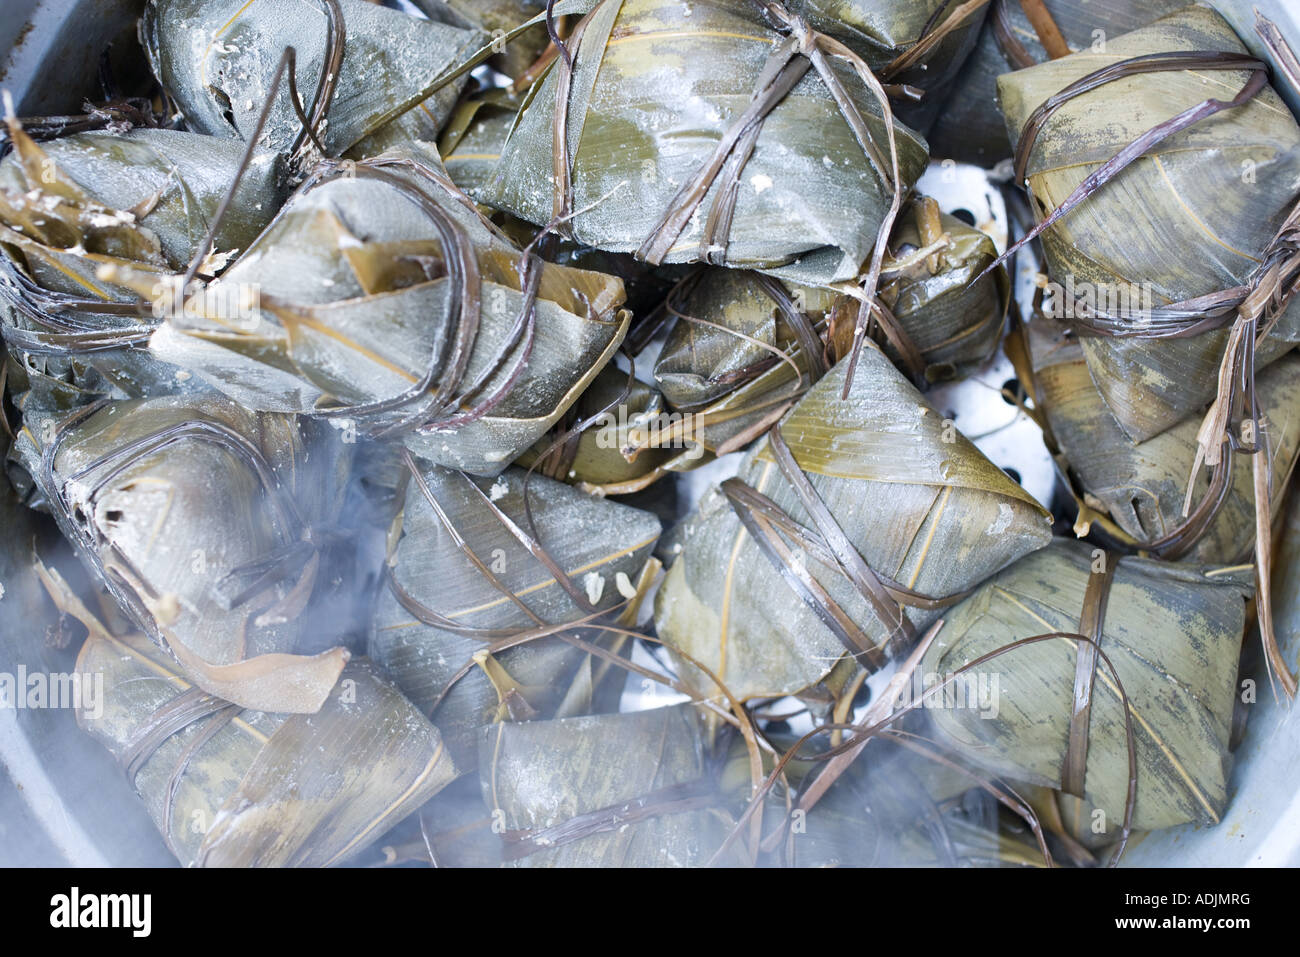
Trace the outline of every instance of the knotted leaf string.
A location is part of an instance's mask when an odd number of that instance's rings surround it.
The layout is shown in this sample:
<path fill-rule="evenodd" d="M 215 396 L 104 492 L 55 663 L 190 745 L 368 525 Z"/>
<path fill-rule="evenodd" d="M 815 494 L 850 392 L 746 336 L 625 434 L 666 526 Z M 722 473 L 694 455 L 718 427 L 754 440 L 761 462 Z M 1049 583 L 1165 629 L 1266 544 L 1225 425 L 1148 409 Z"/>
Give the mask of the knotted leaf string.
<path fill-rule="evenodd" d="M 316 133 L 329 108 L 341 67 L 345 44 L 345 27 L 338 0 L 317 0 L 325 10 L 328 24 L 325 55 L 319 75 L 310 118 L 304 109 L 296 85 L 296 50 L 291 46 L 285 47 L 269 87 L 267 97 L 253 130 L 231 186 L 217 208 L 204 241 L 199 246 L 176 290 L 175 310 L 179 314 L 183 312 L 183 298 L 210 250 L 240 183 L 251 162 L 273 108 L 280 84 L 287 74 L 290 100 L 299 122 L 299 130 L 288 151 L 291 163 L 297 165 L 304 162 L 303 145 L 309 138 L 322 155 L 327 155 Z"/>
<path fill-rule="evenodd" d="M 1092 525 L 1100 525 L 1112 547 L 1130 554 L 1149 552 L 1169 561 L 1176 561 L 1186 556 L 1204 536 L 1226 502 L 1231 486 L 1233 460 L 1231 446 L 1226 447 L 1218 463 L 1213 467 L 1206 490 L 1194 509 L 1190 509 L 1181 521 L 1158 537 L 1150 540 L 1138 540 L 1117 525 L 1108 514 L 1095 510 L 1087 501 L 1087 492 L 1061 448 L 1046 414 L 1033 365 L 1026 326 L 1013 302 L 1011 327 L 1004 344 L 1004 351 L 1011 362 L 1018 381 L 1033 404 L 1032 408 L 1013 396 L 1022 412 L 1039 428 L 1058 475 L 1074 499 L 1078 512 L 1074 530 L 1079 537 L 1087 535 Z M 1035 316 L 1041 315 L 1042 289 L 1035 292 Z"/>
<path fill-rule="evenodd" d="M 757 289 L 772 302 L 795 336 L 794 348 L 787 350 L 722 324 L 686 312 L 685 298 L 691 295 L 707 274 L 703 268 L 683 278 L 670 290 L 663 303 L 665 313 L 679 321 L 714 329 L 732 336 L 771 354 L 771 358 L 762 360 L 734 373 L 732 381 L 738 389 L 777 364 L 785 364 L 795 376 L 792 388 L 727 414 L 726 418 L 737 418 L 799 397 L 826 372 L 821 337 L 810 317 L 796 306 L 782 282 L 754 272 L 745 274 Z M 800 356 L 805 357 L 810 366 L 809 372 L 804 372 L 794 361 Z M 712 417 L 707 410 L 697 414 Z"/>
<path fill-rule="evenodd" d="M 788 37 L 775 45 L 762 69 L 751 102 L 724 133 L 712 154 L 680 188 L 656 226 L 635 254 L 638 259 L 660 265 L 709 192 L 715 192 L 701 242 L 700 259 L 716 264 L 724 262 L 740 175 L 755 147 L 765 118 L 813 67 L 824 82 L 860 147 L 892 198 L 890 209 L 882 221 L 863 287 L 865 299 L 873 299 L 888 236 L 901 203 L 897 149 L 888 94 L 863 61 L 843 44 L 810 28 L 806 22 L 777 3 L 755 0 L 765 18 Z M 574 66 L 582 56 L 582 37 L 601 3 L 581 20 L 569 38 L 565 57 L 556 61 L 557 77 L 553 130 L 553 219 L 565 223 L 572 206 L 572 175 L 568 144 L 568 111 Z M 847 60 L 881 105 L 889 143 L 889 164 L 885 163 L 862 116 L 827 61 L 827 54 Z M 859 326 L 865 330 L 869 308 L 860 316 Z"/>
<path fill-rule="evenodd" d="M 1038 61 L 1031 55 L 1017 36 L 1010 14 L 1010 0 L 995 0 L 990 19 L 993 35 L 1000 50 L 1010 66 L 1016 70 L 1030 67 L 1036 65 Z"/>
<path fill-rule="evenodd" d="M 443 174 L 411 159 L 380 157 L 354 162 L 322 162 L 301 186 L 299 196 L 337 178 L 375 179 L 414 204 L 435 229 L 449 286 L 447 314 L 456 318 L 450 351 L 436 345 L 420 378 L 398 395 L 367 402 L 319 406 L 308 414 L 317 416 L 358 418 L 373 438 L 389 438 L 411 430 L 423 434 L 455 430 L 487 415 L 511 394 L 526 370 L 536 340 L 537 304 L 544 264 L 537 255 L 525 250 L 516 262 L 523 302 L 509 332 L 474 379 L 464 382 L 481 325 L 482 278 L 473 245 L 462 227 L 443 209 L 435 195 L 440 192 L 479 215 L 467 198 Z M 263 304 L 284 321 L 293 322 L 296 315 L 310 313 L 311 306 L 299 306 L 262 295 Z M 490 395 L 480 395 L 498 374 L 503 380 Z"/>
<path fill-rule="evenodd" d="M 1066 754 L 1061 777 L 1061 790 L 1077 797 L 1084 797 L 1093 689 L 1098 654 L 1104 634 L 1104 626 L 1107 604 L 1118 562 L 1103 550 L 1094 560 L 1103 563 L 1100 572 L 1093 566 L 1085 591 L 1078 627 L 1079 633 L 1090 640 L 1078 644 Z"/>

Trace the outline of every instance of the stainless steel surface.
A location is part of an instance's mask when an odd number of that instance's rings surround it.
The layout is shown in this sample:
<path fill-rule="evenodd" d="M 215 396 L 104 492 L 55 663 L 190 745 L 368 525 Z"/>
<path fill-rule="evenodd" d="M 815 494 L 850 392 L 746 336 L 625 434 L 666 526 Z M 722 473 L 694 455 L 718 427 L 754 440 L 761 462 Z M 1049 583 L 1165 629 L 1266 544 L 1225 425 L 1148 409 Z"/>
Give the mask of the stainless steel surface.
<path fill-rule="evenodd" d="M 97 93 L 96 80 L 101 53 L 109 43 L 125 44 L 134 37 L 135 24 L 146 0 L 4 0 L 0 5 L 0 50 L 7 51 L 0 63 L 0 87 L 12 93 L 20 115 L 70 114 L 79 112 L 86 97 Z"/>

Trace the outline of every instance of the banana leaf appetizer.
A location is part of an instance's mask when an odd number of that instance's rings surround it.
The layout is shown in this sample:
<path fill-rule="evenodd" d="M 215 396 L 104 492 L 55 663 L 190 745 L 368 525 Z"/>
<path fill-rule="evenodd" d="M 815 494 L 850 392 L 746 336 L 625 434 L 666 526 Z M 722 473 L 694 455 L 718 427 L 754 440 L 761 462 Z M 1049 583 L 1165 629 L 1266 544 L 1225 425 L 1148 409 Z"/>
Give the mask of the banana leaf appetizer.
<path fill-rule="evenodd" d="M 700 460 L 703 450 L 688 450 L 675 454 L 673 450 L 658 447 L 639 452 L 644 436 L 672 424 L 661 395 L 648 385 L 611 365 L 602 370 L 578 402 L 554 430 L 519 457 L 517 464 L 528 469 L 535 466 L 539 474 L 576 485 L 588 492 L 605 495 L 634 493 L 665 476 L 673 467 L 668 464 L 673 458 Z M 590 422 L 590 427 L 577 432 L 580 424 Z"/>
<path fill-rule="evenodd" d="M 479 769 L 484 803 L 499 817 L 505 862 L 518 867 L 687 867 L 705 865 L 720 846 L 732 822 L 718 780 L 703 721 L 696 705 L 684 704 L 631 713 L 581 716 L 550 721 L 504 722 L 480 730 Z M 739 863 L 740 855 L 734 852 L 721 863 Z"/>
<path fill-rule="evenodd" d="M 10 116 L 7 127 L 15 149 L 0 163 L 0 314 L 5 342 L 38 379 L 48 375 L 90 392 L 122 398 L 185 391 L 189 374 L 148 354 L 144 346 L 157 320 L 172 273 L 184 270 L 204 242 L 218 207 L 235 182 L 245 150 L 239 144 L 171 130 L 139 129 L 121 133 L 84 132 L 38 145 Z M 203 264 L 205 273 L 220 269 L 237 251 L 247 248 L 278 210 L 284 196 L 277 182 L 282 167 L 271 154 L 256 154 L 244 172 L 216 232 L 212 252 Z M 128 268 L 139 277 L 135 289 L 103 279 L 101 271 Z"/>
<path fill-rule="evenodd" d="M 973 51 L 964 62 L 936 120 L 926 131 L 932 155 L 991 168 L 1011 156 L 1013 147 L 996 102 L 998 75 L 1080 51 L 1104 52 L 1109 39 L 1134 30 L 1188 5 L 1188 0 L 1053 0 L 993 0 Z M 1037 27 L 1025 11 L 1036 7 L 1035 16 Z"/>
<path fill-rule="evenodd" d="M 215 137 L 251 138 L 269 94 L 276 97 L 260 145 L 273 152 L 299 155 L 315 138 L 328 156 L 338 156 L 405 114 L 402 135 L 433 141 L 454 104 L 460 85 L 448 84 L 431 97 L 440 76 L 488 40 L 484 33 L 413 16 L 358 0 L 150 0 L 141 22 L 141 38 L 155 76 L 180 106 L 189 129 Z M 271 88 L 283 51 L 291 46 L 296 54 L 290 83 Z M 380 150 L 390 143 L 380 140 L 373 145 Z M 291 88 L 297 89 L 300 101 L 296 106 Z"/>
<path fill-rule="evenodd" d="M 991 713 L 957 706 L 926 709 L 938 734 L 975 763 L 1005 777 L 1086 797 L 1112 827 L 1153 830 L 1186 823 L 1216 824 L 1227 800 L 1228 748 L 1247 599 L 1252 592 L 1249 568 L 1196 566 L 1109 555 L 1082 542 L 1058 541 L 1007 569 L 945 615 L 946 623 L 921 664 L 926 674 L 949 676 L 966 666 L 988 677 L 998 705 Z"/>
<path fill-rule="evenodd" d="M 257 307 L 234 322 L 219 316 L 185 316 L 167 321 L 150 339 L 151 353 L 189 370 L 249 409 L 312 414 L 353 423 L 368 435 L 400 439 L 422 459 L 479 474 L 497 474 L 557 422 L 619 347 L 628 325 L 621 282 L 615 277 L 550 264 L 513 246 L 448 179 L 432 149 L 416 146 L 358 163 L 324 164 L 301 188 L 257 242 L 208 291 L 242 285 L 260 290 Z"/>
<path fill-rule="evenodd" d="M 494 175 L 504 145 L 518 112 L 518 100 L 502 90 L 489 90 L 461 100 L 452 113 L 438 141 L 438 148 L 447 171 L 457 186 L 473 199 L 478 200 Z"/>
<path fill-rule="evenodd" d="M 926 147 L 917 135 L 885 118 L 885 91 L 849 50 L 823 34 L 810 35 L 817 68 L 745 1 L 721 0 L 683 4 L 661 0 L 601 0 L 565 43 L 573 64 L 561 56 L 530 90 L 483 201 L 538 225 L 552 224 L 578 244 L 635 255 L 652 264 L 706 261 L 716 265 L 783 270 L 798 282 L 852 280 L 872 253 L 898 199 L 925 169 Z"/>
<path fill-rule="evenodd" d="M 581 624 L 637 597 L 644 568 L 660 532 L 658 519 L 648 513 L 583 493 L 567 485 L 512 467 L 495 479 L 481 479 L 412 461 L 415 470 L 390 541 L 389 586 L 378 600 L 368 654 L 385 668 L 405 694 L 439 725 L 459 766 L 473 766 L 477 728 L 507 713 L 519 719 L 552 714 L 571 697 L 577 702 L 589 698 L 593 681 L 586 652 L 564 640 L 579 633 Z M 542 635 L 534 640 L 511 641 L 532 631 Z M 569 623 L 576 628 L 558 634 L 555 627 Z M 597 668 L 608 672 L 609 662 L 595 662 Z"/>
<path fill-rule="evenodd" d="M 999 78 L 1000 102 L 1013 138 L 1024 136 L 1016 155 L 1034 201 L 1049 275 L 1066 291 L 1066 323 L 1083 328 L 1082 345 L 1092 377 L 1122 429 L 1135 443 L 1151 438 L 1202 408 L 1214 397 L 1235 311 L 1249 305 L 1251 294 L 1266 295 L 1281 226 L 1296 199 L 1300 172 L 1300 127 L 1227 23 L 1209 7 L 1193 6 L 1107 43 L 1105 53 L 1078 53 Z M 1277 317 L 1261 324 L 1253 365 L 1260 369 L 1300 342 L 1300 310 L 1282 294 Z M 1106 182 L 1103 166 L 1133 144 L 1144 145 L 1161 138 Z M 1071 87 L 1104 67 L 1121 78 Z M 1120 65 L 1143 55 L 1157 59 Z"/>
<path fill-rule="evenodd" d="M 323 587 L 322 554 L 341 505 L 351 452 L 343 434 L 327 425 L 280 415 L 248 412 L 216 393 L 210 395 L 94 403 L 58 421 L 26 421 L 22 435 L 24 460 L 61 528 L 97 581 L 199 688 L 244 707 L 283 712 L 313 712 L 319 709 L 349 658 L 347 650 L 338 646 L 310 655 L 294 653 L 304 635 L 329 626 L 308 614 L 312 597 Z"/>
<path fill-rule="evenodd" d="M 656 597 L 655 621 L 660 638 L 710 668 L 738 699 L 784 696 L 811 687 L 845 657 L 875 668 L 958 596 L 998 570 L 1050 541 L 1050 515 L 928 405 L 878 348 L 866 346 L 848 399 L 840 399 L 847 360 L 839 362 L 745 458 L 738 477 L 707 493 L 695 513 L 687 519 L 681 549 Z"/>
<path fill-rule="evenodd" d="M 458 773 L 435 728 L 364 658 L 348 663 L 336 688 L 315 715 L 281 714 L 245 709 L 200 691 L 142 635 L 115 636 L 93 623 L 77 662 L 80 674 L 103 676 L 103 714 L 80 712 L 79 722 L 118 759 L 172 852 L 184 866 L 231 867 L 327 866 L 348 860 L 452 781 Z"/>
<path fill-rule="evenodd" d="M 1055 323 L 1044 331 L 1036 320 L 1031 326 L 1029 342 L 1034 351 L 1034 368 L 1029 376 L 1020 376 L 1046 420 L 1065 469 L 1076 478 L 1085 513 L 1094 510 L 1110 518 L 1127 544 L 1151 550 L 1165 558 L 1224 563 L 1246 560 L 1255 544 L 1255 507 L 1252 466 L 1246 455 L 1225 460 L 1218 475 L 1204 470 L 1194 485 L 1189 505 L 1196 506 L 1196 517 L 1183 514 L 1188 482 L 1196 456 L 1199 421 L 1191 418 L 1136 446 L 1124 435 L 1092 382 L 1077 338 L 1057 335 Z M 1269 436 L 1274 514 L 1289 484 L 1300 444 L 1300 355 L 1291 352 L 1260 373 L 1256 383 L 1259 404 Z"/>

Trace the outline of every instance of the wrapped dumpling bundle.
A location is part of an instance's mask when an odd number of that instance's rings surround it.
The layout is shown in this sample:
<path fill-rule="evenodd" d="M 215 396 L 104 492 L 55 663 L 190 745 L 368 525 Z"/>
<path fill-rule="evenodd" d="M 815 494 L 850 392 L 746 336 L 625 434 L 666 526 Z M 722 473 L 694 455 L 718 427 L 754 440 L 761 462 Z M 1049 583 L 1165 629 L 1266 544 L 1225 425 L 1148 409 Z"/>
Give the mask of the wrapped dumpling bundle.
<path fill-rule="evenodd" d="M 141 37 L 155 77 L 180 105 L 190 129 L 211 136 L 248 140 L 255 130 L 284 50 L 292 46 L 296 55 L 293 79 L 309 128 L 301 122 L 287 82 L 280 85 L 260 144 L 272 152 L 298 154 L 317 137 L 327 156 L 338 156 L 395 120 L 402 126 L 402 136 L 433 141 L 453 106 L 460 86 L 451 83 L 430 97 L 438 78 L 488 40 L 484 33 L 417 17 L 358 0 L 151 0 L 141 22 Z"/>
<path fill-rule="evenodd" d="M 695 270 L 670 290 L 661 308 L 676 320 L 655 363 L 655 381 L 672 411 L 654 431 L 643 431 L 631 437 L 638 457 L 656 449 L 694 448 L 695 465 L 750 442 L 786 411 L 827 369 L 827 342 L 834 312 L 847 325 L 857 313 L 847 302 L 836 312 L 842 294 L 833 288 L 789 284 L 758 272 L 703 267 Z"/>
<path fill-rule="evenodd" d="M 1001 268 L 981 276 L 997 257 L 990 237 L 941 211 L 931 198 L 918 198 L 899 219 L 882 266 L 878 298 L 888 312 L 889 328 L 868 328 L 895 364 L 917 383 L 933 383 L 963 377 L 983 363 L 997 348 L 1009 299 L 1009 284 Z M 707 269 L 668 302 L 679 318 L 656 363 L 656 378 L 670 403 L 677 409 L 696 409 L 753 380 L 781 362 L 771 349 L 823 352 L 827 338 L 837 347 L 850 329 L 857 303 L 844 303 L 839 288 L 799 286 L 756 273 Z M 845 306 L 851 306 L 846 317 L 832 315 Z M 713 325 L 692 322 L 686 316 L 704 320 Z"/>
<path fill-rule="evenodd" d="M 117 758 L 167 843 L 182 865 L 216 867 L 319 867 L 345 862 L 452 781 L 459 774 L 435 727 L 363 658 L 349 663 L 338 684 L 317 713 L 291 715 L 245 709 L 199 691 L 143 635 L 116 636 L 93 626 L 77 662 L 81 674 L 103 676 L 103 714 L 78 713 L 79 723 Z"/>
<path fill-rule="evenodd" d="M 242 144 L 177 131 L 156 129 L 82 133 L 37 145 L 11 117 L 7 125 L 15 148 L 0 164 L 0 301 L 5 341 L 37 375 L 55 376 L 101 394 L 132 397 L 183 391 L 187 375 L 149 355 L 144 348 L 161 312 L 172 307 L 167 283 L 175 272 L 183 272 L 202 245 L 218 207 L 236 179 L 244 153 Z M 237 250 L 246 249 L 275 214 L 284 198 L 278 182 L 281 166 L 271 154 L 256 154 L 246 168 L 218 230 L 203 271 L 218 270 Z M 103 279 L 102 271 L 129 269 L 138 277 L 134 288 Z"/>
<path fill-rule="evenodd" d="M 738 477 L 707 493 L 696 512 L 686 520 L 681 552 L 671 566 L 656 600 L 656 626 L 662 639 L 710 668 L 738 699 L 787 695 L 816 684 L 847 656 L 873 667 L 959 595 L 999 569 L 1051 541 L 1047 511 L 941 418 L 877 348 L 866 346 L 848 399 L 841 399 L 847 360 L 839 362 L 746 457 Z"/>
<path fill-rule="evenodd" d="M 1188 0 L 1067 0 L 993 0 L 973 52 L 966 59 L 936 122 L 925 130 L 933 155 L 991 168 L 1012 155 L 1013 144 L 1008 141 L 1005 124 L 996 105 L 997 79 L 1001 74 L 1081 51 L 1104 52 L 1110 39 L 1135 30 L 1188 5 Z M 1025 11 L 1037 6 L 1033 20 Z"/>
<path fill-rule="evenodd" d="M 349 657 L 343 646 L 310 655 L 293 653 L 313 624 L 305 613 L 322 582 L 324 530 L 337 520 L 352 454 L 342 435 L 330 426 L 283 415 L 250 413 L 217 394 L 92 404 L 56 421 L 25 423 L 26 463 L 60 526 L 96 579 L 151 638 L 175 659 L 189 679 L 207 692 L 245 707 L 282 712 L 314 712 L 320 707 Z"/>
<path fill-rule="evenodd" d="M 772 277 L 750 271 L 703 268 L 676 286 L 664 305 L 677 318 L 655 363 L 655 379 L 666 400 L 677 410 L 699 410 L 759 377 L 762 373 L 783 362 L 781 353 L 790 354 L 793 347 L 800 346 L 798 362 L 801 378 L 807 371 L 809 352 L 819 375 L 825 373 L 823 338 L 837 294 L 834 290 L 814 287 L 790 287 Z M 796 382 L 793 371 L 787 368 L 789 382 Z"/>
<path fill-rule="evenodd" d="M 674 471 L 703 459 L 703 449 L 686 446 L 685 451 L 654 447 L 641 450 L 643 439 L 673 424 L 662 396 L 649 385 L 611 365 L 605 367 L 562 421 L 547 435 L 519 458 L 516 464 L 526 468 L 535 467 L 539 474 L 578 486 L 591 493 L 619 495 L 638 491 Z M 589 427 L 575 432 L 580 424 L 590 422 Z"/>
<path fill-rule="evenodd" d="M 480 474 L 497 474 L 560 419 L 617 349 L 627 329 L 622 283 L 612 276 L 554 265 L 518 251 L 450 181 L 431 148 L 415 146 L 370 160 L 326 165 L 310 178 L 256 243 L 209 290 L 235 285 L 259 289 L 257 306 L 235 320 L 190 315 L 165 323 L 150 340 L 151 352 L 195 373 L 249 409 L 318 415 L 348 421 L 371 436 L 399 438 L 422 459 Z"/>
<path fill-rule="evenodd" d="M 635 255 L 653 264 L 705 261 L 717 265 L 786 270 L 807 283 L 854 279 L 875 248 L 898 192 L 905 192 L 925 168 L 926 148 L 918 136 L 884 118 L 881 87 L 843 45 L 814 33 L 816 68 L 794 41 L 771 27 L 748 0 L 712 0 L 684 5 L 664 0 L 602 0 L 575 28 L 566 45 L 574 68 L 561 56 L 530 90 L 483 201 L 541 226 L 557 221 L 559 229 L 579 244 Z M 774 16 L 784 9 L 773 3 L 766 10 Z"/>
<path fill-rule="evenodd" d="M 1248 559 L 1255 542 L 1255 506 L 1252 466 L 1248 456 L 1226 456 L 1217 472 L 1203 471 L 1194 484 L 1187 517 L 1183 514 L 1189 476 L 1196 458 L 1199 420 L 1191 418 L 1144 442 L 1132 444 L 1113 418 L 1092 381 L 1078 339 L 1041 330 L 1037 321 L 1031 324 L 1028 341 L 1033 351 L 1033 372 L 1020 365 L 1020 379 L 1046 420 L 1064 463 L 1077 482 L 1086 507 L 1107 515 L 1133 546 L 1156 552 L 1165 559 L 1225 563 Z M 1300 357 L 1291 352 L 1258 374 L 1256 385 L 1263 427 L 1269 434 L 1272 500 L 1269 508 L 1275 512 L 1289 484 L 1300 445 L 1300 420 L 1293 411 L 1300 407 Z"/>
<path fill-rule="evenodd" d="M 552 714 L 567 701 L 590 700 L 593 668 L 607 673 L 610 662 L 586 662 L 587 654 L 555 634 L 511 644 L 511 638 L 574 622 L 573 635 L 582 634 L 581 624 L 636 598 L 643 571 L 660 532 L 659 520 L 650 513 L 586 494 L 565 484 L 512 468 L 492 480 L 412 462 L 417 470 L 406 487 L 405 506 L 390 537 L 389 586 L 379 599 L 369 645 L 370 656 L 386 669 L 406 695 L 437 722 L 460 766 L 473 766 L 476 729 L 504 713 L 522 717 Z"/>
<path fill-rule="evenodd" d="M 702 717 L 696 705 L 684 704 L 631 713 L 596 715 L 520 723 L 500 723 L 480 731 L 479 768 L 484 804 L 501 815 L 503 857 L 510 865 L 526 867 L 683 867 L 706 865 L 730 830 L 727 796 L 721 792 Z M 740 855 L 734 852 L 722 863 L 739 863 Z"/>
<path fill-rule="evenodd" d="M 921 196 L 912 203 L 910 213 L 902 216 L 891 238 L 892 257 L 886 259 L 878 298 L 891 314 L 900 332 L 877 331 L 874 337 L 897 366 L 918 384 L 934 384 L 964 378 L 974 372 L 995 352 L 1001 337 L 1010 299 L 1010 283 L 1002 267 L 985 273 L 998 256 L 992 239 L 982 231 L 940 211 L 935 201 Z"/>
<path fill-rule="evenodd" d="M 1285 264 L 1292 239 L 1282 231 L 1296 198 L 1300 171 L 1300 126 L 1266 81 L 1266 73 L 1216 11 L 1198 4 L 1107 43 L 1105 52 L 1072 55 L 1000 77 L 998 91 L 1010 134 L 1017 140 L 1017 178 L 1026 179 L 1038 215 L 1049 275 L 1065 292 L 1060 318 L 1079 331 L 1092 377 L 1122 429 L 1134 442 L 1149 439 L 1201 409 L 1215 397 L 1220 371 L 1238 308 L 1262 310 L 1254 366 L 1261 369 L 1300 341 L 1300 307 L 1288 303 L 1293 267 Z M 1071 195 L 1131 144 L 1150 147 L 1079 203 Z M 1268 298 L 1273 282 L 1280 281 L 1279 296 Z"/>
<path fill-rule="evenodd" d="M 999 649 L 1008 649 L 974 667 L 996 691 L 997 708 L 992 714 L 969 708 L 926 708 L 939 735 L 980 766 L 1009 779 L 1054 788 L 1087 798 L 1103 814 L 1107 829 L 1118 829 L 1126 819 L 1132 760 L 1137 782 L 1131 822 L 1134 829 L 1151 830 L 1192 822 L 1217 823 L 1227 801 L 1228 749 L 1247 600 L 1251 593 L 1249 569 L 1186 565 L 1110 555 L 1083 543 L 1059 541 L 1011 566 L 943 616 L 946 622 L 921 664 L 926 674 L 945 677 Z M 1096 647 L 1076 639 L 1080 633 L 1096 642 Z M 1045 634 L 1052 637 L 1008 647 Z"/>
<path fill-rule="evenodd" d="M 691 413 L 688 438 L 713 453 L 733 447 L 769 425 L 828 368 L 825 361 L 847 351 L 860 301 L 837 287 L 797 285 L 755 272 L 706 268 L 677 286 L 665 305 L 677 318 L 655 365 L 656 382 L 674 411 Z M 940 211 L 932 199 L 920 198 L 900 217 L 882 268 L 877 300 L 882 308 L 865 330 L 913 382 L 925 385 L 967 376 L 997 349 L 1009 300 L 1009 284 L 1002 269 L 980 276 L 996 259 L 996 249 L 987 235 Z M 675 441 L 680 430 L 663 432 Z"/>

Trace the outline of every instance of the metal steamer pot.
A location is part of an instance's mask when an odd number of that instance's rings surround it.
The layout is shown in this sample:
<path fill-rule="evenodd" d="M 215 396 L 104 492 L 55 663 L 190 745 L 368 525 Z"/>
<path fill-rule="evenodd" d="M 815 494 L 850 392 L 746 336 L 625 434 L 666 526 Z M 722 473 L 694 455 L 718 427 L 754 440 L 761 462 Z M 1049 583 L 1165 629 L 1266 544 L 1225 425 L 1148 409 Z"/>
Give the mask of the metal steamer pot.
<path fill-rule="evenodd" d="M 148 814 L 105 749 L 78 728 L 71 711 L 0 708 L 0 865 L 175 866 Z M 1181 827 L 1144 836 L 1128 849 L 1123 865 L 1218 867 L 1254 865 L 1300 865 L 1300 710 L 1277 704 L 1261 679 L 1257 704 L 1252 707 L 1244 740 L 1236 752 L 1229 807 L 1223 821 L 1214 828 Z M 145 0 L 4 0 L 0 12 L 0 88 L 12 96 L 19 115 L 75 114 L 95 94 L 101 52 L 110 45 L 129 71 L 136 22 Z M 1015 470 L 1028 490 L 1042 501 L 1051 501 L 1056 476 L 1035 428 L 1025 420 L 1006 427 L 1015 412 L 998 394 L 996 385 L 1015 376 L 1005 359 L 998 359 L 967 382 L 934 391 L 929 398 L 938 408 L 955 410 L 967 435 L 990 434 L 976 442 L 997 465 Z M 919 185 L 948 211 L 968 209 L 978 222 L 1001 227 L 1005 243 L 1005 208 L 985 172 L 974 167 L 953 167 L 936 158 L 935 167 Z M 1258 55 L 1264 55 L 1254 35 L 1254 9 L 1274 20 L 1300 49 L 1300 11 L 1292 0 L 1215 0 L 1214 4 Z M 0 624 L 0 671 L 71 671 L 75 649 L 55 651 L 29 635 L 16 635 Z M 1300 656 L 1300 630 L 1279 621 L 1279 634 L 1288 661 Z M 682 483 L 691 502 L 718 473 L 711 469 Z M 1036 264 L 1028 260 L 1016 278 L 1017 295 L 1030 296 Z M 1279 87 L 1299 114 L 1300 96 Z"/>

